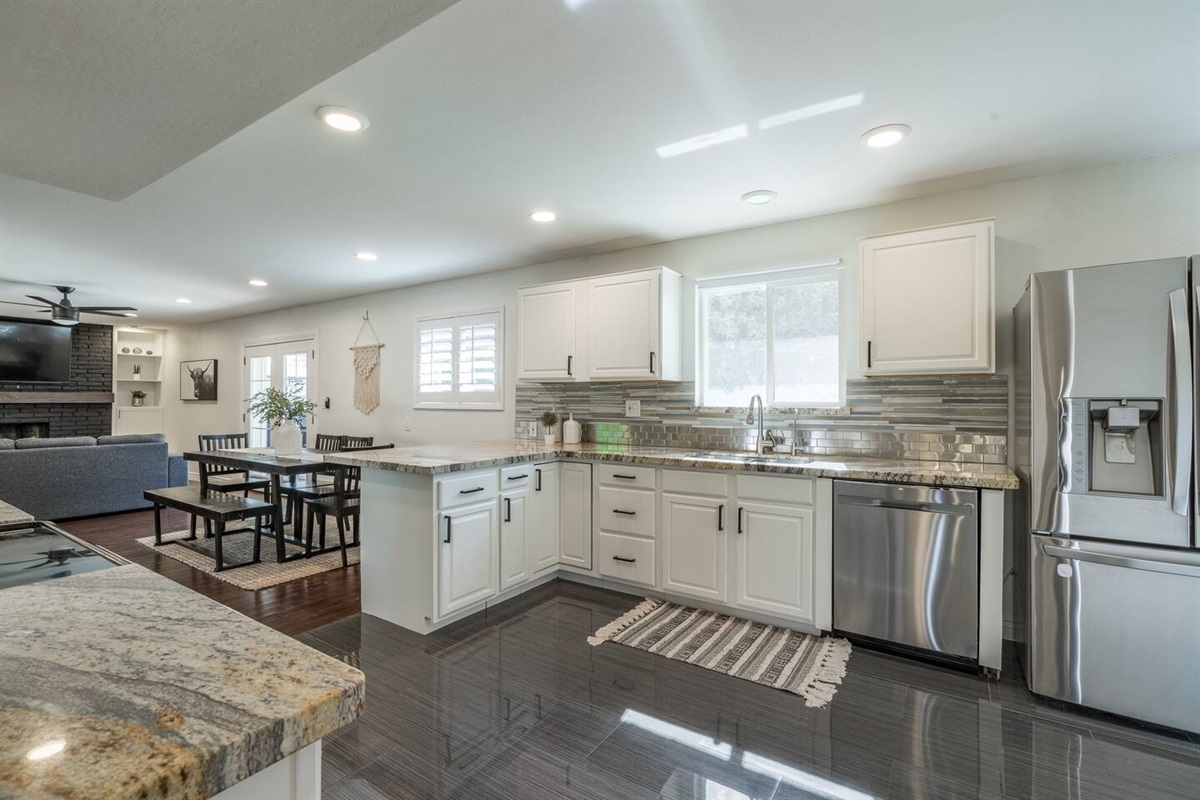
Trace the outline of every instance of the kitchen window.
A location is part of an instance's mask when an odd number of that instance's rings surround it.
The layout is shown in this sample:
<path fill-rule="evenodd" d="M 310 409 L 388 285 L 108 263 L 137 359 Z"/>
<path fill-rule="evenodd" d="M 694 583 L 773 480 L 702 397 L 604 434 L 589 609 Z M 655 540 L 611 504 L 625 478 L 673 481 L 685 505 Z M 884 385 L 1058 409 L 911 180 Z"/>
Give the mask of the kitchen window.
<path fill-rule="evenodd" d="M 504 317 L 503 308 L 466 314 L 418 318 L 416 328 L 414 409 L 499 410 L 503 409 L 502 366 Z"/>
<path fill-rule="evenodd" d="M 698 283 L 698 405 L 710 407 L 744 407 L 754 393 L 762 396 L 766 405 L 804 407 L 841 405 L 844 395 L 841 349 L 841 271 L 835 264 L 706 280 Z"/>

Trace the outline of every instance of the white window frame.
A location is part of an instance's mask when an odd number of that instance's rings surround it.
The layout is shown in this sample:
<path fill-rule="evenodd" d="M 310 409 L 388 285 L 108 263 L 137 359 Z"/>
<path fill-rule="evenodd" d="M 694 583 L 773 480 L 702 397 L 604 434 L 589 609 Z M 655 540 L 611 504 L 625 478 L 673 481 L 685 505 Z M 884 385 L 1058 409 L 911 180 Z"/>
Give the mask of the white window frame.
<path fill-rule="evenodd" d="M 414 326 L 413 365 L 413 410 L 464 410 L 503 411 L 504 407 L 505 309 L 501 306 L 463 312 L 420 316 L 416 318 Z M 459 347 L 458 329 L 462 324 L 475 320 L 481 321 L 494 315 L 496 327 L 496 376 L 494 393 L 460 392 L 457 387 L 457 378 Z M 450 392 L 422 393 L 420 383 L 421 333 L 429 327 L 450 325 L 453 330 L 451 357 L 454 384 Z"/>
<path fill-rule="evenodd" d="M 696 405 L 703 408 L 726 408 L 707 405 L 704 398 L 707 325 L 704 300 L 707 292 L 724 290 L 735 291 L 761 286 L 767 290 L 766 313 L 767 336 L 766 349 L 766 389 L 763 399 L 765 407 L 792 408 L 844 408 L 846 395 L 847 317 L 847 307 L 845 271 L 839 259 L 832 262 L 811 265 L 745 273 L 698 280 L 696 295 Z M 777 401 L 775 397 L 773 325 L 774 321 L 772 289 L 809 283 L 829 281 L 836 278 L 838 293 L 838 398 L 834 401 L 816 402 Z"/>

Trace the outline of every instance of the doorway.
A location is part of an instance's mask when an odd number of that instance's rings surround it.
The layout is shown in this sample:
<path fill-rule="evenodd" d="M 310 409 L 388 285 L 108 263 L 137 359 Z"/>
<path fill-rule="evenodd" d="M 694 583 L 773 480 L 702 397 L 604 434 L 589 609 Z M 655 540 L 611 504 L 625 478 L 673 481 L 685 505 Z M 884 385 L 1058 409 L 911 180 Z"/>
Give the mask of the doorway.
<path fill-rule="evenodd" d="M 316 342 L 315 338 L 298 338 L 286 341 L 244 346 L 244 398 L 251 398 L 269 387 L 289 393 L 296 392 L 315 402 L 318 391 L 316 360 Z M 242 415 L 250 447 L 270 447 L 271 430 L 267 421 L 248 413 L 249 399 L 246 399 Z M 308 437 L 316 432 L 316 414 L 298 421 L 302 431 L 302 441 L 307 447 Z"/>

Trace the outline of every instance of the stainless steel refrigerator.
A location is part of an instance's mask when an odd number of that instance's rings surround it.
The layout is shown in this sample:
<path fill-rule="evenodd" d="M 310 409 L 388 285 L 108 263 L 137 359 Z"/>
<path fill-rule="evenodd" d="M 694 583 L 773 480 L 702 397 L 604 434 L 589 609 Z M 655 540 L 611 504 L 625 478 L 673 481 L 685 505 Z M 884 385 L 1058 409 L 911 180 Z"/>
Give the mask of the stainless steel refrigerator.
<path fill-rule="evenodd" d="M 1195 457 L 1197 451 L 1196 386 L 1200 295 L 1196 282 L 1200 256 L 1113 265 L 1034 274 L 1015 310 L 1015 455 L 1020 482 L 1015 545 L 1020 651 L 1030 689 L 1035 693 L 1183 730 L 1200 732 L 1200 554 Z"/>

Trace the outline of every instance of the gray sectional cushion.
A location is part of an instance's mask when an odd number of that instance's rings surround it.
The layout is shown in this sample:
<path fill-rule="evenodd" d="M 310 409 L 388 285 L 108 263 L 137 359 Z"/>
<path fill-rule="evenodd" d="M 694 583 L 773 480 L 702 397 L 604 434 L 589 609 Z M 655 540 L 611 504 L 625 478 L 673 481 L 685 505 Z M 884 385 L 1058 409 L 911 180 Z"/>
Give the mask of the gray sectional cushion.
<path fill-rule="evenodd" d="M 75 437 L 60 437 L 54 438 L 42 437 L 26 438 L 15 440 L 15 450 L 56 448 L 61 447 L 95 446 L 97 442 L 95 438 L 88 436 L 79 436 Z"/>
<path fill-rule="evenodd" d="M 107 435 L 98 437 L 95 442 L 99 445 L 142 443 L 150 443 L 165 442 L 166 438 L 164 434 L 128 434 L 124 435 Z"/>
<path fill-rule="evenodd" d="M 11 450 L 15 449 L 15 444 L 14 440 L 5 438 L 0 438 L 0 450 Z"/>

